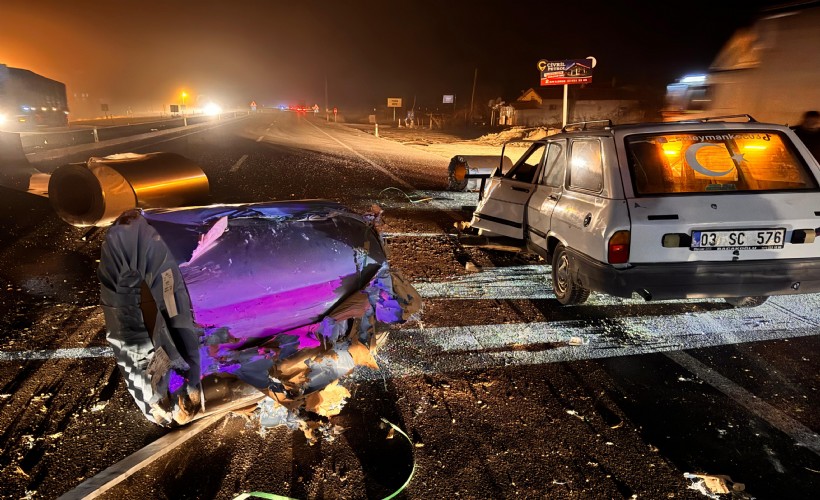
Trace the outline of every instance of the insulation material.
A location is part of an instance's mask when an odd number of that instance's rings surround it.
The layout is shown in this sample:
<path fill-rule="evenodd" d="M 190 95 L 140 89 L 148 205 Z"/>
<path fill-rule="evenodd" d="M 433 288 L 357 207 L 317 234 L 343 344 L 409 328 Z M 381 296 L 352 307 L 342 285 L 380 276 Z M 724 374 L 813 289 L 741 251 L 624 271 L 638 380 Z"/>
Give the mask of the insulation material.
<path fill-rule="evenodd" d="M 124 213 L 107 232 L 98 272 L 108 335 L 129 390 L 144 414 L 159 425 L 182 423 L 213 412 L 250 392 L 268 396 L 261 411 L 267 421 L 293 426 L 294 416 L 305 410 L 328 417 L 337 413 L 350 393 L 336 382 L 358 366 L 378 367 L 372 355 L 377 323 L 402 323 L 421 307 L 419 295 L 402 277 L 390 270 L 379 234 L 367 220 L 329 201 L 303 201 L 177 209 L 133 210 Z"/>

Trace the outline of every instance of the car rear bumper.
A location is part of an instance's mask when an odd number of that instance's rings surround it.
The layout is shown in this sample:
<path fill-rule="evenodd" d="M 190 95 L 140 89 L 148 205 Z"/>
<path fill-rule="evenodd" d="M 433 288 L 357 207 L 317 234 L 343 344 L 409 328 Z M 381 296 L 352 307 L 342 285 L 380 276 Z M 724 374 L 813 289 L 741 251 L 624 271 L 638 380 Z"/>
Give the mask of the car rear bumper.
<path fill-rule="evenodd" d="M 623 270 L 597 261 L 570 249 L 568 253 L 573 267 L 576 271 L 576 280 L 589 289 L 621 297 L 631 297 L 634 292 L 649 300 L 659 300 L 683 298 L 762 296 L 820 292 L 820 259 L 759 260 L 755 261 L 699 262 L 649 264 L 637 264 Z"/>

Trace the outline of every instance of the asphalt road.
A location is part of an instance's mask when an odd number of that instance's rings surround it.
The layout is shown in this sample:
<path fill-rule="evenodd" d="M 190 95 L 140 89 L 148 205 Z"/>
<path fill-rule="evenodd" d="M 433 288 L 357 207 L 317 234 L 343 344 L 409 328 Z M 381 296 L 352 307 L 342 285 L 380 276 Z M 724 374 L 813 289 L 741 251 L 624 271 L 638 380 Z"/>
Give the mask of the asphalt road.
<path fill-rule="evenodd" d="M 755 498 L 811 498 L 820 490 L 820 341 L 820 296 L 776 297 L 757 309 L 733 310 L 717 299 L 653 303 L 594 295 L 586 306 L 562 307 L 552 297 L 548 266 L 531 257 L 461 246 L 450 236 L 454 221 L 470 217 L 461 206 L 474 204 L 474 195 L 445 193 L 447 159 L 354 129 L 288 113 L 273 113 L 94 153 L 170 151 L 195 159 L 209 176 L 213 203 L 323 198 L 341 201 L 359 212 L 381 205 L 391 264 L 413 282 L 426 299 L 420 318 L 394 331 L 379 354 L 380 372 L 359 372 L 346 383 L 353 396 L 335 421 L 346 432 L 311 446 L 301 433 L 278 429 L 261 436 L 240 416 L 227 416 L 154 461 L 102 496 L 106 498 L 231 498 L 244 491 L 261 491 L 297 498 L 382 498 L 401 486 L 415 464 L 415 474 L 404 494 L 407 498 L 703 498 L 684 473 L 728 475 Z M 47 200 L 0 187 L 0 471 L 0 495 L 4 498 L 55 498 L 169 433 L 144 419 L 128 393 L 107 347 L 95 273 L 103 232 L 70 228 L 53 214 Z M 388 440 L 382 417 L 408 432 L 414 447 L 397 434 Z M 38 165 L 45 172 L 64 162 L 85 160 L 87 153 Z"/>

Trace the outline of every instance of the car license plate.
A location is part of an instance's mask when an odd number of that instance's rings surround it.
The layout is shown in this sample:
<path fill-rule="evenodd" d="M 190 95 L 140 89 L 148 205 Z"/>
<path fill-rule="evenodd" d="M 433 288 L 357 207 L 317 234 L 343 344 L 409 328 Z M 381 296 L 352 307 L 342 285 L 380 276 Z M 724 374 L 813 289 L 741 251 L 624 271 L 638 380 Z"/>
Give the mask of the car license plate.
<path fill-rule="evenodd" d="M 693 231 L 691 247 L 692 250 L 745 250 L 778 249 L 783 248 L 785 239 L 785 228 L 773 229 L 734 230 L 724 231 Z"/>

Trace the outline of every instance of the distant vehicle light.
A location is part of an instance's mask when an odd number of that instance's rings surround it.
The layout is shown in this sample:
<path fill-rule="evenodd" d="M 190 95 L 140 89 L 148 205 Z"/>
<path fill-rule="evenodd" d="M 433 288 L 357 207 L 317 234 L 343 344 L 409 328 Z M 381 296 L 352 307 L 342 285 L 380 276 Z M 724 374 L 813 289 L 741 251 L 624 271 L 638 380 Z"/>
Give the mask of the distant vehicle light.
<path fill-rule="evenodd" d="M 52 107 L 51 110 L 53 111 L 57 111 L 57 108 L 56 107 Z"/>
<path fill-rule="evenodd" d="M 684 84 L 702 84 L 706 83 L 706 75 L 686 75 L 679 81 Z"/>
<path fill-rule="evenodd" d="M 48 109 L 45 107 L 41 107 L 42 112 L 43 111 L 45 111 Z"/>
<path fill-rule="evenodd" d="M 5 123 L 7 119 L 7 116 L 4 114 L 0 114 L 0 125 L 6 124 Z"/>
<path fill-rule="evenodd" d="M 206 115 L 213 116 L 219 115 L 222 111 L 222 107 L 217 104 L 212 102 L 209 102 L 204 106 L 203 111 Z"/>

